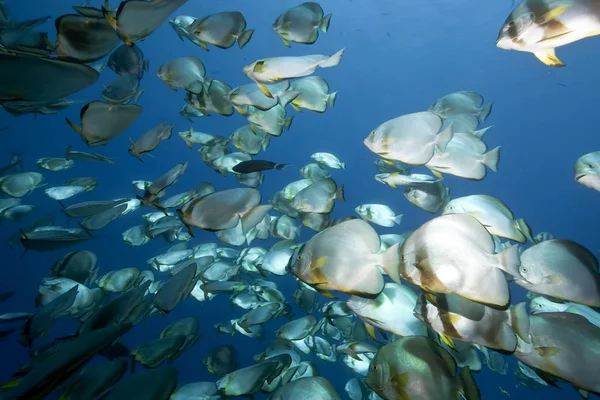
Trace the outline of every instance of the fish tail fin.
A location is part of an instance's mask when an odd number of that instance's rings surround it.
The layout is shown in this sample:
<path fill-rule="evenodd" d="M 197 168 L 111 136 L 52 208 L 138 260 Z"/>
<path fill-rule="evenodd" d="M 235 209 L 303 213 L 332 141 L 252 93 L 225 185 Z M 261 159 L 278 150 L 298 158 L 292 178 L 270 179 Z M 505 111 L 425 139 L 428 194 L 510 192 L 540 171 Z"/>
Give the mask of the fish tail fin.
<path fill-rule="evenodd" d="M 301 94 L 299 91 L 287 91 L 278 97 L 278 101 L 281 106 L 283 107 L 287 106 L 287 105 Z"/>
<path fill-rule="evenodd" d="M 504 271 L 513 276 L 520 278 L 521 276 L 519 271 L 520 263 L 519 249 L 518 245 L 512 245 L 493 256 L 497 259 L 496 267 Z"/>
<path fill-rule="evenodd" d="M 472 134 L 480 139 L 482 139 L 485 134 L 493 125 L 477 130 L 473 131 Z"/>
<path fill-rule="evenodd" d="M 145 89 L 140 89 L 136 91 L 134 96 L 133 99 L 133 103 L 136 104 L 141 96 L 145 91 Z"/>
<path fill-rule="evenodd" d="M 333 108 L 337 97 L 338 92 L 336 90 L 335 92 L 329 94 L 328 93 L 326 102 L 328 106 L 328 107 Z"/>
<path fill-rule="evenodd" d="M 403 214 L 398 214 L 400 215 L 396 215 L 393 219 L 394 223 L 398 225 L 400 225 L 403 217 Z"/>
<path fill-rule="evenodd" d="M 529 315 L 528 315 L 525 302 L 522 302 L 514 306 L 509 309 L 510 325 L 515 333 L 525 342 L 530 343 L 529 335 L 530 323 Z"/>
<path fill-rule="evenodd" d="M 249 42 L 253 35 L 254 31 L 252 28 L 251 30 L 247 30 L 242 32 L 238 38 L 238 44 L 240 49 L 243 49 L 245 45 Z"/>
<path fill-rule="evenodd" d="M 290 128 L 294 117 L 293 116 L 287 117 L 289 118 L 284 119 L 283 127 L 287 130 L 289 131 Z"/>
<path fill-rule="evenodd" d="M 448 144 L 453 138 L 454 135 L 452 129 L 452 124 L 449 124 L 447 127 L 437 134 L 436 138 L 435 143 L 439 150 L 443 152 L 445 151 Z"/>
<path fill-rule="evenodd" d="M 500 160 L 500 150 L 501 146 L 499 146 L 488 152 L 483 155 L 483 163 L 490 169 L 495 172 L 497 172 L 498 164 Z"/>
<path fill-rule="evenodd" d="M 345 48 L 343 48 L 328 58 L 319 63 L 319 67 L 323 68 L 327 68 L 332 67 L 338 65 L 341 60 L 343 54 L 345 50 Z"/>
<path fill-rule="evenodd" d="M 461 392 L 466 400 L 477 400 L 481 398 L 481 395 L 478 387 L 472 375 L 469 367 L 465 367 L 460 371 L 459 375 L 461 383 Z"/>
<path fill-rule="evenodd" d="M 288 166 L 291 164 L 276 164 L 274 168 L 274 169 L 279 170 L 283 170 Z"/>
<path fill-rule="evenodd" d="M 345 201 L 344 186 L 342 183 L 337 189 L 335 193 L 335 199 L 342 201 Z"/>
<path fill-rule="evenodd" d="M 525 220 L 526 219 L 520 218 L 515 221 L 515 227 L 516 227 L 518 231 L 522 233 L 526 239 L 533 243 L 535 243 L 535 242 L 532 236 L 532 232 L 530 227 Z"/>
<path fill-rule="evenodd" d="M 493 106 L 493 102 L 479 109 L 478 112 L 477 117 L 480 123 L 483 123 L 489 116 L 492 111 Z"/>
<path fill-rule="evenodd" d="M 399 267 L 400 261 L 399 247 L 399 243 L 397 243 L 391 246 L 382 253 L 380 253 L 381 260 L 379 265 L 390 278 L 394 281 L 400 283 Z"/>
<path fill-rule="evenodd" d="M 332 15 L 331 13 L 326 15 L 322 18 L 318 27 L 322 32 L 326 33 L 328 31 L 330 24 L 330 22 Z"/>

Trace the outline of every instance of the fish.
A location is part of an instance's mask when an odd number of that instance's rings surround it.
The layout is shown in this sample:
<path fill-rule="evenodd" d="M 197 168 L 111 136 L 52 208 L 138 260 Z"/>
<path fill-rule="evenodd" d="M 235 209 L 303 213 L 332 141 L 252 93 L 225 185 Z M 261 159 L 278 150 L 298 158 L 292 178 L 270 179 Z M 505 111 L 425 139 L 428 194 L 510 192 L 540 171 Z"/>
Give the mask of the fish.
<path fill-rule="evenodd" d="M 570 301 L 592 307 L 600 307 L 600 275 L 598 271 L 598 259 L 587 249 L 574 241 L 554 239 L 541 242 L 525 250 L 521 255 L 521 265 L 519 269 L 521 277 L 515 278 L 515 283 L 533 292 L 565 301 Z"/>
<path fill-rule="evenodd" d="M 458 122 L 454 120 L 460 116 L 474 116 L 479 123 L 484 122 L 489 116 L 492 110 L 492 103 L 482 107 L 484 100 L 480 94 L 472 91 L 459 91 L 440 97 L 427 109 L 434 112 L 442 118 L 447 119 L 451 119 L 453 125 Z M 477 134 L 482 136 L 485 132 Z"/>
<path fill-rule="evenodd" d="M 288 79 L 303 77 L 310 75 L 315 71 L 317 67 L 324 68 L 328 68 L 333 67 L 339 64 L 345 49 L 342 49 L 331 56 L 323 55 L 310 55 L 295 57 L 282 57 L 257 60 L 251 64 L 245 66 L 243 69 L 244 74 L 258 85 L 261 91 L 268 97 L 273 97 L 265 85 Z"/>
<path fill-rule="evenodd" d="M 66 97 L 82 90 L 94 84 L 99 79 L 99 73 L 92 68 L 83 64 L 75 63 L 14 51 L 9 52 L 1 51 L 0 56 L 0 100 L 52 101 L 56 99 Z"/>
<path fill-rule="evenodd" d="M 295 7 L 288 9 L 278 17 L 273 24 L 273 29 L 282 40 L 285 46 L 290 47 L 290 42 L 309 44 L 315 43 L 318 38 L 319 30 L 325 33 L 328 31 L 332 14 L 325 15 L 320 5 L 315 2 L 305 2 Z"/>
<path fill-rule="evenodd" d="M 162 25 L 172 13 L 187 2 L 187 0 L 158 0 L 140 1 L 134 0 L 121 2 L 114 17 L 103 5 L 102 10 L 103 15 L 116 32 L 121 39 L 127 46 L 131 46 L 136 42 L 143 40 Z"/>
<path fill-rule="evenodd" d="M 157 76 L 173 90 L 177 90 L 177 88 L 181 88 L 191 93 L 200 94 L 209 90 L 212 82 L 211 78 L 205 78 L 206 72 L 204 65 L 200 60 L 192 56 L 181 57 L 170 60 L 160 66 L 157 72 Z"/>
<path fill-rule="evenodd" d="M 148 71 L 149 65 L 149 61 L 144 59 L 143 51 L 136 45 L 128 46 L 124 44 L 113 51 L 110 55 L 106 63 L 107 66 L 117 74 L 121 76 L 130 75 L 136 76 L 140 79 L 143 77 L 144 73 Z"/>
<path fill-rule="evenodd" d="M 142 161 L 141 154 L 148 153 L 155 149 L 157 147 L 161 140 L 167 140 L 171 137 L 174 124 L 164 126 L 162 121 L 158 125 L 142 134 L 136 141 L 130 139 L 131 145 L 127 152 Z"/>
<path fill-rule="evenodd" d="M 517 245 L 509 247 L 500 253 L 495 254 L 495 245 L 491 235 L 475 218 L 467 214 L 446 214 L 430 220 L 411 233 L 399 250 L 399 269 L 385 270 L 392 280 L 399 283 L 401 277 L 409 282 L 417 285 L 426 291 L 436 293 L 454 293 L 476 302 L 501 309 L 506 309 L 510 304 L 510 293 L 504 272 L 521 279 L 519 251 Z M 486 283 L 483 287 L 482 282 Z"/>
<path fill-rule="evenodd" d="M 593 361 L 598 357 L 600 349 L 600 329 L 579 315 L 566 312 L 550 312 L 530 316 L 530 343 L 520 342 L 514 355 L 518 360 L 535 369 L 570 382 L 579 390 L 585 390 L 595 393 L 600 393 L 600 386 L 596 378 L 596 374 L 598 367 Z"/>
<path fill-rule="evenodd" d="M 79 134 L 88 147 L 95 147 L 105 145 L 120 135 L 138 118 L 142 111 L 142 107 L 137 105 L 119 105 L 107 104 L 98 101 L 86 104 L 80 111 L 81 127 L 66 118 L 66 120 L 70 127 Z"/>
<path fill-rule="evenodd" d="M 320 400 L 341 400 L 342 398 L 338 393 L 332 383 L 325 378 L 318 376 L 306 377 L 289 382 L 284 385 L 275 391 L 271 397 L 274 400 L 301 400 L 307 397 Z"/>
<path fill-rule="evenodd" d="M 111 164 L 115 163 L 113 159 L 99 154 L 98 153 L 94 154 L 90 154 L 85 152 L 71 150 L 73 146 L 69 145 L 66 152 L 65 159 L 68 160 L 77 160 L 91 162 L 105 162 Z"/>
<path fill-rule="evenodd" d="M 476 383 L 468 367 L 462 369 L 458 375 L 456 362 L 448 352 L 431 339 L 421 336 L 408 336 L 396 340 L 380 348 L 370 364 L 366 378 L 365 383 L 385 400 L 419 398 L 442 398 L 446 399 L 463 397 L 468 400 L 480 400 L 480 393 Z"/>
<path fill-rule="evenodd" d="M 79 15 L 64 15 L 56 19 L 55 24 L 57 36 L 55 51 L 60 58 L 85 63 L 89 63 L 100 60 L 110 53 L 112 49 L 118 45 L 120 40 L 115 31 L 103 16 L 95 17 Z"/>
<path fill-rule="evenodd" d="M 495 45 L 501 49 L 522 51 L 531 53 L 543 63 L 548 66 L 561 67 L 565 65 L 556 55 L 555 49 L 600 33 L 600 7 L 594 0 L 572 1 L 524 0 L 509 15 L 501 28 Z"/>
<path fill-rule="evenodd" d="M 254 29 L 246 30 L 246 21 L 241 12 L 234 11 L 212 14 L 203 18 L 194 20 L 187 28 L 190 35 L 196 39 L 194 43 L 208 51 L 207 43 L 214 45 L 220 48 L 225 49 L 232 47 L 237 42 L 241 50 L 250 40 L 254 32 Z"/>
<path fill-rule="evenodd" d="M 575 180 L 583 185 L 600 192 L 600 151 L 596 151 L 594 152 L 588 153 L 578 158 L 575 165 Z"/>
<path fill-rule="evenodd" d="M 370 151 L 387 160 L 394 160 L 413 165 L 425 165 L 434 155 L 434 148 L 444 151 L 453 138 L 452 130 L 447 128 L 442 131 L 442 119 L 436 114 L 430 111 L 407 114 L 388 121 L 380 125 L 364 139 L 364 144 Z"/>
<path fill-rule="evenodd" d="M 249 173 L 274 169 L 277 170 L 283 170 L 290 164 L 278 164 L 270 161 L 262 160 L 251 160 L 247 161 L 243 161 L 235 165 L 232 169 L 233 172 L 244 174 Z"/>
<path fill-rule="evenodd" d="M 398 245 L 393 246 L 384 252 L 380 254 L 380 238 L 372 227 L 365 221 L 358 219 L 351 219 L 325 229 L 314 236 L 299 250 L 298 255 L 292 262 L 290 269 L 294 275 L 320 292 L 325 294 L 329 290 L 334 290 L 369 298 L 377 297 L 384 288 L 384 280 L 379 268 L 386 270 L 395 268 L 398 264 Z"/>
<path fill-rule="evenodd" d="M 336 91 L 329 93 L 330 89 L 329 85 L 324 78 L 317 76 L 308 76 L 308 77 L 297 79 L 290 82 L 290 92 L 299 93 L 291 101 L 291 105 L 295 110 L 299 112 L 303 109 L 311 110 L 320 113 L 324 113 L 328 108 L 333 108 L 337 99 L 338 92 Z"/>
<path fill-rule="evenodd" d="M 524 243 L 528 240 L 534 244 L 531 229 L 524 219 L 519 219 L 515 220 L 512 211 L 500 200 L 494 197 L 486 195 L 471 195 L 450 200 L 443 208 L 442 214 L 461 213 L 466 213 L 474 217 L 493 235 Z"/>

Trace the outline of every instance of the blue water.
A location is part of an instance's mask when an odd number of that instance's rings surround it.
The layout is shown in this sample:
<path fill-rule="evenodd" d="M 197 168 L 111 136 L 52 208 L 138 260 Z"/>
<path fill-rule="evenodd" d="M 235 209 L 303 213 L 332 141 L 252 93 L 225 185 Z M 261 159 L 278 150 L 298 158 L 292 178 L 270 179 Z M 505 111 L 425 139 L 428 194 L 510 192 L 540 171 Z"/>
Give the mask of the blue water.
<path fill-rule="evenodd" d="M 354 207 L 366 203 L 382 203 L 405 215 L 400 228 L 377 228 L 380 233 L 399 233 L 416 228 L 432 216 L 407 202 L 400 192 L 373 180 L 375 156 L 361 143 L 371 130 L 384 121 L 403 114 L 425 110 L 437 97 L 459 90 L 475 90 L 495 106 L 485 125 L 494 125 L 484 138 L 489 147 L 502 146 L 499 170 L 478 183 L 450 176 L 445 177 L 453 198 L 473 194 L 487 194 L 498 197 L 511 207 L 516 217 L 525 217 L 535 232 L 549 231 L 559 238 L 575 240 L 594 252 L 598 249 L 598 193 L 577 184 L 573 176 L 573 165 L 578 156 L 598 149 L 597 115 L 597 89 L 600 85 L 598 39 L 586 39 L 557 50 L 558 56 L 569 66 L 561 69 L 546 67 L 531 54 L 501 50 L 495 47 L 496 34 L 510 11 L 510 0 L 433 0 L 418 2 L 383 0 L 322 1 L 326 13 L 333 12 L 330 30 L 311 46 L 295 44 L 288 50 L 270 27 L 278 14 L 300 2 L 286 0 L 220 1 L 191 0 L 173 15 L 202 16 L 222 11 L 242 11 L 255 35 L 246 47 L 223 50 L 211 46 L 209 53 L 187 41 L 180 41 L 167 23 L 139 44 L 151 66 L 140 86 L 146 89 L 138 104 L 145 108 L 140 118 L 119 138 L 93 151 L 116 159 L 115 165 L 78 162 L 74 169 L 60 172 L 42 171 L 49 186 L 58 185 L 74 177 L 91 176 L 99 178 L 97 190 L 77 196 L 68 203 L 133 196 L 131 180 L 153 180 L 179 162 L 190 162 L 187 171 L 169 193 L 183 192 L 206 180 L 220 190 L 239 186 L 231 174 L 223 178 L 205 165 L 175 134 L 141 162 L 127 154 L 128 142 L 162 120 L 175 124 L 174 132 L 187 130 L 191 123 L 179 116 L 185 92 L 171 90 L 154 74 L 161 64 L 175 57 L 194 55 L 204 62 L 208 75 L 234 86 L 249 83 L 241 68 L 257 59 L 285 55 L 332 54 L 343 47 L 347 49 L 339 66 L 318 71 L 339 94 L 334 108 L 322 114 L 287 110 L 295 118 L 290 130 L 274 140 L 260 158 L 294 165 L 285 171 L 268 171 L 260 189 L 264 202 L 288 183 L 301 178 L 298 171 L 316 151 L 332 152 L 348 165 L 345 170 L 332 172 L 336 182 L 345 185 L 346 203 L 336 203 L 334 218 L 354 215 Z M 266 339 L 261 342 L 238 335 L 217 337 L 212 324 L 243 316 L 244 310 L 231 306 L 225 294 L 200 304 L 191 297 L 167 316 L 146 320 L 125 337 L 124 342 L 131 347 L 155 337 L 166 325 L 186 316 L 197 316 L 204 337 L 176 361 L 180 383 L 215 380 L 201 363 L 205 354 L 217 344 L 231 344 L 238 350 L 242 367 L 274 337 L 272 331 L 285 322 L 283 318 L 265 325 Z M 12 151 L 23 152 L 24 171 L 38 171 L 35 160 L 41 157 L 62 157 L 71 143 L 75 150 L 90 151 L 65 122 L 65 117 L 79 122 L 79 104 L 56 115 L 14 117 L 1 112 L 0 124 L 9 128 L 0 134 L 0 160 L 9 160 Z M 67 251 L 21 254 L 21 249 L 3 248 L 1 291 L 14 290 L 17 295 L 0 305 L 0 312 L 34 311 L 33 303 L 41 277 L 46 276 L 51 265 Z M 138 248 L 129 247 L 121 238 L 122 231 L 141 222 L 145 208 L 121 218 L 97 233 L 97 238 L 75 249 L 89 249 L 98 255 L 101 273 L 132 266 L 145 269 L 147 259 L 166 250 L 170 245 L 158 239 Z M 512 358 L 508 375 L 501 376 L 484 368 L 475 376 L 484 399 L 505 399 L 498 386 L 510 391 L 511 398 L 543 397 L 547 399 L 577 398 L 577 393 L 567 384 L 560 390 L 547 388 L 533 392 L 516 383 Z M 49 15 L 55 18 L 71 12 L 72 1 L 6 0 L 17 21 Z M 13 338 L 0 342 L 0 380 L 8 380 L 17 366 L 27 360 L 27 352 Z M 247 122 L 237 113 L 231 117 L 213 116 L 194 120 L 194 130 L 226 136 Z M 352 374 L 341 362 L 331 364 L 306 356 L 319 367 L 321 374 L 333 382 L 344 397 L 343 386 Z M 24 199 L 24 203 L 37 205 L 36 217 L 51 212 L 59 223 L 66 223 L 59 206 L 38 190 Z M 107 68 L 95 85 L 70 97 L 77 99 L 99 100 L 102 86 L 117 77 Z M 290 301 L 296 285 L 292 276 L 275 279 Z M 0 243 L 19 228 L 18 223 L 4 221 L 0 227 Z M 214 234 L 196 230 L 192 244 L 218 241 Z M 523 290 L 512 287 L 515 299 L 523 299 Z M 75 325 L 58 324 L 58 329 L 68 333 Z M 53 20 L 42 26 L 53 37 Z M 303 229 L 302 240 L 310 238 L 310 230 Z M 252 243 L 268 248 L 273 241 Z"/>

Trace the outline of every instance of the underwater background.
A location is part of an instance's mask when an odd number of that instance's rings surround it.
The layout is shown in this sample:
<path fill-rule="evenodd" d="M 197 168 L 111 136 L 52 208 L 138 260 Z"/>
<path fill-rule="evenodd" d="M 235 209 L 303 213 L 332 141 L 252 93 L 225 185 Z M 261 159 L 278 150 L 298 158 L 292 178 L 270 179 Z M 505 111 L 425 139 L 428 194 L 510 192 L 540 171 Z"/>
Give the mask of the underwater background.
<path fill-rule="evenodd" d="M 287 49 L 270 27 L 279 13 L 300 3 L 288 0 L 190 0 L 173 14 L 200 16 L 223 11 L 241 11 L 255 34 L 242 51 L 236 46 L 226 50 L 213 47 L 207 52 L 187 41 L 180 41 L 168 22 L 139 44 L 151 65 L 140 86 L 146 90 L 138 102 L 144 113 L 118 138 L 96 151 L 115 159 L 116 164 L 82 162 L 67 171 L 42 171 L 49 187 L 80 176 L 94 176 L 100 181 L 95 191 L 78 195 L 75 202 L 134 196 L 131 180 L 152 180 L 179 162 L 190 163 L 172 195 L 207 181 L 220 190 L 239 186 L 232 175 L 222 176 L 205 165 L 196 152 L 174 135 L 141 162 L 127 154 L 130 137 L 135 138 L 161 121 L 175 124 L 174 132 L 189 130 L 190 122 L 179 115 L 183 93 L 170 90 L 154 73 L 161 64 L 176 57 L 191 55 L 201 58 L 209 76 L 226 82 L 233 87 L 248 83 L 241 68 L 257 59 L 287 55 L 332 54 L 345 46 L 343 61 L 336 67 L 317 71 L 339 95 L 333 108 L 324 113 L 288 111 L 294 118 L 290 131 L 272 139 L 269 148 L 257 158 L 291 164 L 285 171 L 269 171 L 259 189 L 264 202 L 290 182 L 301 178 L 298 171 L 314 152 L 330 152 L 346 163 L 346 170 L 330 170 L 337 184 L 344 184 L 346 202 L 337 202 L 332 219 L 355 215 L 354 207 L 367 203 L 385 204 L 404 216 L 401 225 L 393 228 L 375 227 L 378 233 L 399 233 L 415 229 L 433 216 L 404 200 L 402 193 L 374 180 L 374 157 L 362 141 L 379 123 L 403 114 L 425 110 L 439 96 L 461 90 L 474 90 L 495 106 L 485 125 L 494 125 L 485 136 L 489 148 L 502 146 L 498 173 L 489 172 L 483 181 L 470 181 L 448 175 L 444 177 L 452 198 L 474 194 L 486 194 L 501 198 L 517 216 L 526 218 L 534 233 L 549 231 L 556 237 L 576 241 L 595 253 L 598 248 L 599 206 L 598 193 L 575 182 L 572 168 L 578 156 L 599 148 L 598 99 L 600 54 L 597 50 L 597 38 L 579 41 L 559 50 L 567 68 L 548 68 L 529 54 L 495 48 L 496 36 L 511 8 L 510 0 L 429 0 L 425 1 L 383 0 L 327 0 L 320 3 L 326 13 L 333 13 L 330 29 L 313 45 L 294 44 Z M 142 247 L 130 247 L 120 238 L 123 231 L 139 222 L 144 209 L 123 216 L 95 234 L 94 239 L 67 250 L 22 253 L 22 249 L 2 246 L 0 292 L 13 291 L 17 294 L 0 305 L 0 313 L 33 310 L 39 282 L 56 260 L 69 251 L 86 249 L 97 253 L 100 275 L 116 269 L 134 266 L 144 270 L 147 259 L 168 249 L 172 245 L 157 239 Z M 245 311 L 232 305 L 225 293 L 201 304 L 191 297 L 166 316 L 146 319 L 124 337 L 123 342 L 131 348 L 156 336 L 165 326 L 183 317 L 194 316 L 199 320 L 202 338 L 176 360 L 180 383 L 217 380 L 202 364 L 202 359 L 215 345 L 230 344 L 238 350 L 241 366 L 252 365 L 252 356 L 261 352 L 283 320 L 279 318 L 266 324 L 264 341 L 240 336 L 217 335 L 213 324 L 241 316 Z M 8 128 L 0 133 L 0 160 L 10 160 L 12 152 L 22 152 L 23 171 L 38 171 L 35 160 L 42 157 L 63 157 L 69 144 L 76 150 L 89 151 L 75 132 L 66 124 L 65 117 L 78 122 L 79 104 L 54 115 L 25 115 L 17 117 L 0 112 L 0 125 Z M 509 372 L 503 376 L 484 367 L 474 375 L 484 399 L 506 399 L 499 387 L 508 391 L 512 399 L 535 397 L 550 399 L 578 398 L 578 393 L 568 384 L 560 383 L 562 390 L 543 386 L 534 391 L 519 384 L 514 375 L 516 360 L 508 356 Z M 49 15 L 54 18 L 72 12 L 73 0 L 6 0 L 15 19 L 24 20 Z M 0 342 L 0 380 L 7 382 L 18 365 L 27 361 L 27 350 L 12 337 Z M 237 113 L 230 117 L 216 115 L 194 119 L 192 126 L 197 131 L 226 136 L 247 122 Z M 354 374 L 340 362 L 328 363 L 308 354 L 302 358 L 315 362 L 321 374 L 332 382 L 345 399 L 344 385 Z M 60 206 L 39 190 L 27 197 L 27 203 L 37 205 L 35 216 L 52 213 L 57 224 L 77 225 L 65 218 Z M 117 76 L 107 69 L 96 84 L 70 97 L 99 101 L 102 87 Z M 272 278 L 290 301 L 297 282 L 290 275 Z M 4 220 L 0 226 L 0 244 L 17 231 L 21 224 Z M 190 245 L 219 241 L 213 233 L 196 230 Z M 77 328 L 74 322 L 60 320 L 52 335 L 67 335 Z M 524 289 L 511 284 L 513 304 L 526 298 Z M 309 239 L 314 232 L 304 228 L 299 241 Z M 275 241 L 271 239 L 254 243 L 268 249 Z M 53 32 L 52 19 L 41 27 Z M 268 398 L 260 392 L 255 398 Z"/>

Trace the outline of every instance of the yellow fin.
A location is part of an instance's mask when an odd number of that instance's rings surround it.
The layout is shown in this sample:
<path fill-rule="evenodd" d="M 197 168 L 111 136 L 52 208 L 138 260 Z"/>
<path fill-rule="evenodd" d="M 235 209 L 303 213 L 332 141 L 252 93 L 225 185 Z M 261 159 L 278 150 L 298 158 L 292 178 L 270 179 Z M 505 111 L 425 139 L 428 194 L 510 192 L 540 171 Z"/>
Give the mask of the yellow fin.
<path fill-rule="evenodd" d="M 21 381 L 21 379 L 16 379 L 18 380 L 14 380 L 0 384 L 0 388 L 4 389 L 9 388 L 13 388 L 18 386 Z"/>
<path fill-rule="evenodd" d="M 560 349 L 555 347 L 536 347 L 535 350 L 541 357 L 552 357 L 560 353 Z"/>
<path fill-rule="evenodd" d="M 118 22 L 116 18 L 112 16 L 108 10 L 103 5 L 102 10 L 102 12 L 104 17 L 107 21 L 113 28 L 114 29 L 118 31 L 118 27 L 117 29 Z"/>
<path fill-rule="evenodd" d="M 586 34 L 586 37 L 591 37 L 595 36 L 600 35 L 600 31 L 591 31 Z"/>
<path fill-rule="evenodd" d="M 292 107 L 295 111 L 300 112 L 302 111 L 300 107 L 293 102 L 291 103 L 290 103 Z"/>
<path fill-rule="evenodd" d="M 544 280 L 546 284 L 557 284 L 564 280 L 564 276 L 561 274 L 556 273 L 545 277 Z"/>
<path fill-rule="evenodd" d="M 546 65 L 554 67 L 561 67 L 565 66 L 560 59 L 558 59 L 555 53 L 555 49 L 548 49 L 548 50 L 536 52 L 533 53 L 538 59 Z"/>
<path fill-rule="evenodd" d="M 544 14 L 540 17 L 536 19 L 535 23 L 542 25 L 557 19 L 559 17 L 566 11 L 569 6 L 568 3 L 567 5 L 563 5 L 555 8 L 548 12 Z"/>
<path fill-rule="evenodd" d="M 204 49 L 204 50 L 209 51 L 209 49 L 207 45 L 203 42 L 198 40 L 199 41 L 196 41 L 197 44 Z"/>
<path fill-rule="evenodd" d="M 392 160 L 382 159 L 385 164 L 393 166 L 395 165 L 393 161 Z"/>
<path fill-rule="evenodd" d="M 443 179 L 443 175 L 438 171 L 434 170 L 432 170 L 433 175 L 438 178 L 441 179 Z"/>
<path fill-rule="evenodd" d="M 319 257 L 313 264 L 313 268 L 318 269 L 322 267 L 325 263 L 328 257 L 326 256 L 321 256 L 323 257 Z"/>
<path fill-rule="evenodd" d="M 319 290 L 317 289 L 319 293 L 325 297 L 332 299 L 336 299 L 336 297 L 329 292 L 325 290 Z"/>
<path fill-rule="evenodd" d="M 260 83 L 257 83 L 258 86 L 261 92 L 266 96 L 270 98 L 273 98 L 273 96 L 265 85 Z"/>
<path fill-rule="evenodd" d="M 443 334 L 440 334 L 440 337 L 443 342 L 447 345 L 454 350 L 457 350 L 453 341 L 451 338 Z"/>
<path fill-rule="evenodd" d="M 449 319 L 452 325 L 454 325 L 458 322 L 463 318 L 461 315 L 452 313 L 449 313 Z"/>
<path fill-rule="evenodd" d="M 291 47 L 291 46 L 290 42 L 286 39 L 282 38 L 282 40 L 285 46 L 287 47 Z"/>
<path fill-rule="evenodd" d="M 373 326 L 365 322 L 364 324 L 367 332 L 372 339 L 376 340 L 376 338 L 374 328 Z"/>
<path fill-rule="evenodd" d="M 245 116 L 248 114 L 245 109 L 239 106 L 234 106 L 235 110 L 242 115 Z"/>
<path fill-rule="evenodd" d="M 77 133 L 82 134 L 82 129 L 67 118 L 66 117 L 66 121 L 72 129 L 74 129 Z"/>

